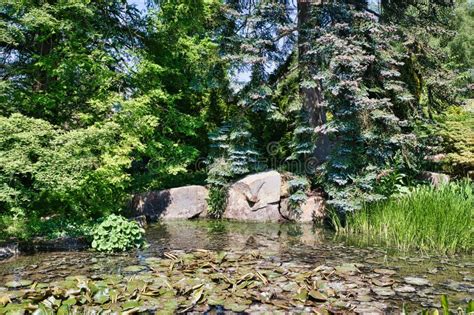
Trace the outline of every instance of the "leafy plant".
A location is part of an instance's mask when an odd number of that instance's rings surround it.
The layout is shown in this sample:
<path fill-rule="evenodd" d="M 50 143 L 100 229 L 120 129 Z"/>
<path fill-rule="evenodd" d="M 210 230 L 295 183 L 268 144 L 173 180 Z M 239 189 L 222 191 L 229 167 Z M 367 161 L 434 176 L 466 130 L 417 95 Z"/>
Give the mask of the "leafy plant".
<path fill-rule="evenodd" d="M 102 222 L 95 227 L 92 232 L 93 239 L 91 247 L 98 251 L 111 252 L 125 251 L 131 249 L 140 247 L 144 245 L 144 230 L 139 226 L 137 222 L 128 220 L 124 217 L 112 214 L 110 215 Z"/>
<path fill-rule="evenodd" d="M 220 218 L 224 212 L 227 202 L 227 186 L 220 187 L 218 186 L 211 186 L 209 190 L 209 195 L 207 199 L 208 205 L 208 212 L 211 217 L 216 218 Z"/>
<path fill-rule="evenodd" d="M 288 186 L 290 194 L 289 199 L 289 203 L 290 209 L 295 215 L 297 218 L 301 213 L 301 206 L 306 202 L 307 198 L 306 192 L 310 186 L 308 180 L 304 177 L 300 176 L 293 179 L 288 182 Z"/>
<path fill-rule="evenodd" d="M 448 172 L 461 175 L 465 175 L 470 171 L 474 170 L 474 100 L 470 100 L 466 105 L 462 106 L 451 107 L 447 110 L 446 114 L 442 119 L 441 130 L 437 133 L 443 138 L 444 150 L 447 154 L 443 166 L 444 170 Z"/>
<path fill-rule="evenodd" d="M 406 174 L 400 173 L 396 171 L 388 171 L 388 172 L 380 175 L 378 183 L 376 184 L 375 191 L 380 194 L 386 196 L 384 197 L 389 197 L 393 195 L 400 195 L 405 194 L 409 192 L 409 188 L 405 180 L 407 176 Z"/>

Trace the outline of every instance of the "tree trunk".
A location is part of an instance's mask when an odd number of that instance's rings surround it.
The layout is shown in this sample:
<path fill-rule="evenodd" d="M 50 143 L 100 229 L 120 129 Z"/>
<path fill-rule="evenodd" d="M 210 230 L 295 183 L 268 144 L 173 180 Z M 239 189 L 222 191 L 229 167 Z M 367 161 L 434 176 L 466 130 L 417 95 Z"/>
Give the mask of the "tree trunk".
<path fill-rule="evenodd" d="M 316 139 L 313 157 L 317 159 L 318 165 L 327 160 L 331 147 L 328 135 L 320 130 L 322 126 L 326 123 L 326 112 L 323 103 L 322 88 L 320 83 L 318 82 L 316 87 L 307 88 L 303 87 L 300 88 L 300 95 L 303 105 L 303 110 L 307 113 L 310 127 L 315 129 L 316 135 Z M 303 73 L 308 72 L 309 63 L 304 60 L 304 57 L 309 48 L 307 44 L 309 40 L 306 30 L 313 29 L 319 22 L 311 19 L 311 12 L 315 5 L 322 6 L 322 0 L 298 0 L 297 4 L 298 22 L 298 49 L 299 67 L 300 77 Z"/>

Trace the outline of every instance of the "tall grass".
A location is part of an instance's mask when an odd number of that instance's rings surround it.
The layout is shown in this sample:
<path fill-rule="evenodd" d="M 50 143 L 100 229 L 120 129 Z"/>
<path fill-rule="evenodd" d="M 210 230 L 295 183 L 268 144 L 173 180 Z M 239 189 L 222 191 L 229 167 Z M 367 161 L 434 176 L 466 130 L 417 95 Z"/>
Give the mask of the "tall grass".
<path fill-rule="evenodd" d="M 397 248 L 402 251 L 417 250 L 449 254 L 460 252 L 472 252 L 474 245 L 473 223 L 474 209 L 474 191 L 473 183 L 468 181 L 448 184 L 438 188 L 427 186 L 416 187 L 408 194 L 402 197 L 375 204 L 365 206 L 361 211 L 348 215 L 344 225 L 338 220 L 334 220 L 338 234 L 370 244 L 376 243 Z"/>

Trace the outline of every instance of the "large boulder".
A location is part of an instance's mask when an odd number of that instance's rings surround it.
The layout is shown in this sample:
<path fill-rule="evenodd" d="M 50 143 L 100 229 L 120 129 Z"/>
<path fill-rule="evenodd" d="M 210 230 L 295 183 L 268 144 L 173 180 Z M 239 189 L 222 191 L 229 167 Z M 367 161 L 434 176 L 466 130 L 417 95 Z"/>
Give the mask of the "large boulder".
<path fill-rule="evenodd" d="M 203 186 L 196 186 L 187 186 L 158 191 L 149 192 L 135 196 L 131 205 L 134 217 L 145 215 L 148 221 L 155 221 L 159 219 L 191 219 L 200 216 L 205 216 L 207 212 L 207 204 L 208 190 Z"/>
<path fill-rule="evenodd" d="M 293 211 L 290 210 L 289 203 L 289 199 L 287 198 L 282 199 L 280 205 L 280 212 L 281 216 L 287 220 L 300 222 L 305 223 L 322 221 L 325 216 L 325 201 L 323 197 L 319 194 L 311 194 L 307 199 L 301 206 L 301 211 L 299 215 L 298 215 Z"/>
<path fill-rule="evenodd" d="M 248 221 L 279 221 L 282 219 L 279 212 L 279 208 L 281 184 L 281 177 L 279 173 L 275 171 L 271 171 L 250 175 L 240 180 L 231 186 L 228 193 L 227 205 L 223 217 L 229 219 Z"/>

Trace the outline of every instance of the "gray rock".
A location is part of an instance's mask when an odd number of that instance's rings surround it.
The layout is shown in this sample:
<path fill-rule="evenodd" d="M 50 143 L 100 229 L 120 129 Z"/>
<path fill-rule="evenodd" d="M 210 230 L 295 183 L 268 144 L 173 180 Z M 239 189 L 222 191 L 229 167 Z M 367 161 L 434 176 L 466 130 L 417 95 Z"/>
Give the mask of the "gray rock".
<path fill-rule="evenodd" d="M 150 221 L 155 221 L 159 219 L 191 219 L 200 216 L 205 216 L 207 212 L 207 202 L 208 190 L 203 186 L 186 186 L 159 191 L 155 191 L 137 195 L 133 199 L 131 205 L 133 217 L 144 215 Z"/>
<path fill-rule="evenodd" d="M 288 198 L 282 199 L 280 203 L 280 212 L 283 218 L 293 221 L 302 222 L 306 222 L 304 223 L 319 221 L 323 219 L 325 215 L 325 209 L 324 198 L 317 194 L 309 196 L 305 203 L 301 207 L 301 212 L 298 216 L 294 211 L 289 210 L 289 205 Z"/>
<path fill-rule="evenodd" d="M 19 253 L 19 246 L 18 242 L 9 242 L 5 243 L 0 243 L 0 260 L 6 259 L 16 255 Z"/>
<path fill-rule="evenodd" d="M 421 177 L 422 179 L 427 181 L 431 183 L 433 186 L 438 187 L 442 185 L 446 184 L 450 182 L 450 176 L 445 174 L 432 172 L 422 172 Z"/>
<path fill-rule="evenodd" d="M 279 212 L 279 208 L 281 185 L 281 176 L 276 170 L 250 175 L 240 180 L 231 186 L 229 190 L 227 205 L 223 218 L 246 221 L 278 221 L 282 220 Z"/>

